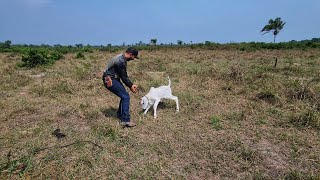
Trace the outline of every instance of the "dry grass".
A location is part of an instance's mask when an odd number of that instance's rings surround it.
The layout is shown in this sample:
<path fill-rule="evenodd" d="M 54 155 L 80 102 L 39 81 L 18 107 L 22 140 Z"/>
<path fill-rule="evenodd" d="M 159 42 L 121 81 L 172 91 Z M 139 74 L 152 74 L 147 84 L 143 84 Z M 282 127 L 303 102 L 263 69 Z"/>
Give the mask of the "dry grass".
<path fill-rule="evenodd" d="M 320 107 L 319 102 L 320 86 L 318 81 L 320 68 L 320 52 L 315 50 L 300 51 L 296 50 L 246 52 L 242 51 L 184 49 L 176 50 L 165 49 L 153 51 L 141 51 L 143 61 L 133 61 L 128 63 L 129 77 L 142 88 L 140 94 L 131 94 L 131 119 L 137 123 L 137 127 L 130 129 L 121 129 L 114 115 L 118 104 L 118 98 L 103 88 L 100 75 L 108 59 L 118 53 L 96 52 L 85 55 L 86 59 L 76 59 L 74 54 L 69 54 L 51 67 L 30 69 L 22 69 L 15 66 L 20 60 L 20 56 L 9 54 L 0 54 L 0 98 L 0 179 L 17 179 L 22 178 L 43 179 L 47 178 L 54 179 L 105 179 L 109 178 L 136 179 L 293 179 L 320 179 Z M 175 112 L 175 102 L 166 101 L 159 105 L 158 118 L 153 120 L 152 111 L 145 116 L 141 115 L 140 99 L 151 87 L 167 84 L 166 75 L 171 75 L 173 94 L 179 97 L 181 109 L 180 113 Z M 58 140 L 52 133 L 58 127 L 67 137 Z M 279 58 L 277 68 L 273 67 L 275 57 Z M 164 76 L 155 78 L 154 74 Z"/>

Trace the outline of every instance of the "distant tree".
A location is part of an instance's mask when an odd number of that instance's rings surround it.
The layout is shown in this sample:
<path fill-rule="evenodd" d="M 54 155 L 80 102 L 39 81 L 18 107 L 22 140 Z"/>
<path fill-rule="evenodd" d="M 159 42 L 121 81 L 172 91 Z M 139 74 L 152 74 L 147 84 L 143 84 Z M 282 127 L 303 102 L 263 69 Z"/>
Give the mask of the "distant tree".
<path fill-rule="evenodd" d="M 61 48 L 63 46 L 59 44 L 55 44 L 54 47 L 57 48 Z"/>
<path fill-rule="evenodd" d="M 81 44 L 76 44 L 77 49 L 78 48 L 82 48 L 84 46 Z"/>
<path fill-rule="evenodd" d="M 311 41 L 314 42 L 320 42 L 320 38 L 312 38 Z"/>
<path fill-rule="evenodd" d="M 276 37 L 280 31 L 281 29 L 282 31 L 282 29 L 286 23 L 287 22 L 283 22 L 280 17 L 277 17 L 275 20 L 271 19 L 269 20 L 268 24 L 264 26 L 262 30 L 259 32 L 264 32 L 264 34 L 263 35 L 270 32 L 273 32 L 274 38 L 274 44 L 275 42 Z"/>
<path fill-rule="evenodd" d="M 11 47 L 11 43 L 13 43 L 9 40 L 8 40 L 4 42 L 3 47 L 6 48 L 10 48 Z"/>
<path fill-rule="evenodd" d="M 209 41 L 205 41 L 205 45 L 210 45 L 212 43 Z"/>
<path fill-rule="evenodd" d="M 157 39 L 151 39 L 150 42 L 151 45 L 156 45 L 157 41 Z"/>
<path fill-rule="evenodd" d="M 178 45 L 182 45 L 183 43 L 183 41 L 179 40 L 177 42 Z"/>

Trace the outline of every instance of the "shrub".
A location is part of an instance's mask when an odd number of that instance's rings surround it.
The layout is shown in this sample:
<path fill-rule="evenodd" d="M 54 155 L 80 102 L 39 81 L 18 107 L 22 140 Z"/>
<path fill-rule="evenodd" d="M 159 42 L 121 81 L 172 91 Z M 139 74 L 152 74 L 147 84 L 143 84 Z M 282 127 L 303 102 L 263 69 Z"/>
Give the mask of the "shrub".
<path fill-rule="evenodd" d="M 30 67 L 34 67 L 40 65 L 44 65 L 49 63 L 49 60 L 47 51 L 40 50 L 36 49 L 29 49 L 26 54 L 22 56 L 22 58 L 23 66 Z"/>
<path fill-rule="evenodd" d="M 28 49 L 22 57 L 22 66 L 29 67 L 35 67 L 41 65 L 48 65 L 52 64 L 63 57 L 61 53 L 57 52 L 52 52 L 50 55 L 49 51 L 41 49 Z"/>
<path fill-rule="evenodd" d="M 63 58 L 63 56 L 60 52 L 54 51 L 53 53 L 52 51 L 50 58 L 55 61 L 56 61 Z"/>
<path fill-rule="evenodd" d="M 76 58 L 79 59 L 85 59 L 85 57 L 83 53 L 81 52 L 77 52 L 76 54 Z"/>

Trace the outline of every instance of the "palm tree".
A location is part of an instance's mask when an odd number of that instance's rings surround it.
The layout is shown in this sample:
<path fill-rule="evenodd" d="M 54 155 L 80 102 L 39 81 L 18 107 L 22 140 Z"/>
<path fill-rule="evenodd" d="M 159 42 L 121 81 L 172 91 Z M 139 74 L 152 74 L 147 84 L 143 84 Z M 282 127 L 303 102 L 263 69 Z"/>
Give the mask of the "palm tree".
<path fill-rule="evenodd" d="M 263 29 L 259 32 L 266 32 L 263 34 L 269 33 L 271 31 L 273 32 L 274 38 L 274 42 L 275 44 L 275 40 L 277 35 L 284 26 L 286 23 L 287 22 L 283 22 L 280 17 L 277 17 L 275 20 L 271 19 L 269 20 L 269 24 L 265 25 Z"/>

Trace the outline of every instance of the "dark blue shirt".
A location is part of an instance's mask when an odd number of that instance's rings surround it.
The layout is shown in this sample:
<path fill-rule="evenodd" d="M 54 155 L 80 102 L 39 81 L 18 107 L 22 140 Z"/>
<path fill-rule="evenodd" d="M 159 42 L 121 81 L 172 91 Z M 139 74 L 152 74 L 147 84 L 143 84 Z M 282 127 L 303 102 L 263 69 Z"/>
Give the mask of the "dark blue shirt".
<path fill-rule="evenodd" d="M 107 64 L 105 72 L 105 74 L 110 76 L 111 78 L 120 80 L 121 79 L 124 84 L 128 87 L 129 87 L 130 89 L 133 84 L 130 80 L 127 74 L 127 61 L 123 54 L 119 54 L 110 59 L 110 60 Z"/>

